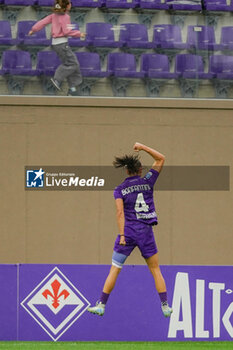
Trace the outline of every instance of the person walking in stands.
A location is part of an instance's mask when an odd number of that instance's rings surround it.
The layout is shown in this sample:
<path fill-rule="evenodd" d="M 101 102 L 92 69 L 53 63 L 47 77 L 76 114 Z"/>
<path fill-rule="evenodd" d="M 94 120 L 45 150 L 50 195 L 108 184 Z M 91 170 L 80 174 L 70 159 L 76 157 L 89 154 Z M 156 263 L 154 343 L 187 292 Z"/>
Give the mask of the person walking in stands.
<path fill-rule="evenodd" d="M 155 282 L 155 286 L 159 295 L 161 302 L 161 309 L 165 317 L 170 317 L 173 310 L 168 304 L 166 285 L 159 266 L 158 252 L 153 233 L 152 227 L 158 223 L 153 198 L 153 187 L 162 169 L 165 160 L 165 156 L 157 151 L 147 146 L 140 143 L 135 143 L 134 148 L 135 152 L 143 151 L 149 154 L 154 160 L 151 168 L 145 176 L 141 178 L 142 172 L 142 165 L 137 155 L 126 155 L 122 157 L 115 157 L 114 163 L 115 168 L 125 168 L 128 177 L 118 186 L 114 189 L 114 194 L 116 205 L 116 213 L 119 232 L 115 242 L 112 258 L 112 265 L 103 287 L 102 293 L 99 300 L 96 305 L 88 308 L 88 312 L 102 316 L 105 311 L 105 306 L 108 300 L 109 296 L 115 285 L 118 276 L 122 268 L 124 263 L 133 250 L 137 246 L 146 262 Z"/>
<path fill-rule="evenodd" d="M 71 8 L 71 0 L 56 0 L 54 6 L 52 14 L 47 16 L 41 20 L 36 23 L 31 29 L 28 34 L 31 35 L 40 30 L 49 24 L 52 24 L 51 30 L 52 36 L 52 49 L 56 52 L 62 63 L 57 69 L 54 76 L 51 80 L 53 84 L 57 90 L 61 90 L 61 85 L 64 80 L 67 79 L 69 88 L 68 92 L 68 96 L 77 96 L 77 87 L 81 84 L 82 80 L 79 63 L 76 56 L 71 49 L 68 44 L 68 37 L 76 37 L 85 38 L 86 33 L 82 33 L 78 30 L 74 30 L 70 20 L 69 12 Z"/>

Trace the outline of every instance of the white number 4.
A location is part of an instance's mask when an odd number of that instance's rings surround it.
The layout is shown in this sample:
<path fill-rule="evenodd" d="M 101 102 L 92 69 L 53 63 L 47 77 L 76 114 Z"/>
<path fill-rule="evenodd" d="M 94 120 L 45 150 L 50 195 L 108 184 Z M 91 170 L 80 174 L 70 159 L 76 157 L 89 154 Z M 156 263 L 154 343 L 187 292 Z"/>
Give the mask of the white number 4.
<path fill-rule="evenodd" d="M 135 209 L 136 212 L 148 212 L 149 210 L 149 205 L 147 205 L 144 199 L 143 193 L 139 193 L 136 200 L 134 209 Z"/>

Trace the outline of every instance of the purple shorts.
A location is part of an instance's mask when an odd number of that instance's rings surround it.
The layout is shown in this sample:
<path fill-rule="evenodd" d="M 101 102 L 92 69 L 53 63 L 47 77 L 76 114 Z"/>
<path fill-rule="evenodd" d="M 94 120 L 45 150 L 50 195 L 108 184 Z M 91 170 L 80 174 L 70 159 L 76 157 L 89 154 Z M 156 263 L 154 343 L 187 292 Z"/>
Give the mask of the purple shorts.
<path fill-rule="evenodd" d="M 139 224 L 133 225 L 125 225 L 125 235 L 126 245 L 124 246 L 119 244 L 120 240 L 120 234 L 116 239 L 114 247 L 114 251 L 129 256 L 133 250 L 137 245 L 143 257 L 146 259 L 152 256 L 158 252 L 158 251 L 154 237 L 153 230 L 151 225 L 143 224 L 137 225 Z"/>

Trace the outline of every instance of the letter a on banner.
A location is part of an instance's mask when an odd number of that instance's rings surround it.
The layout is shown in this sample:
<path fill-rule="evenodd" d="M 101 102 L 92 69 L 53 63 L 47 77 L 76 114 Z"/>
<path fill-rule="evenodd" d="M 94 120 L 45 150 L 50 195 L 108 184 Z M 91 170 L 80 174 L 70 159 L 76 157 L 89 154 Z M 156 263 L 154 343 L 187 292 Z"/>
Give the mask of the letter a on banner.
<path fill-rule="evenodd" d="M 168 338 L 176 338 L 178 330 L 183 330 L 185 338 L 193 338 L 192 321 L 191 306 L 190 295 L 189 280 L 188 273 L 182 273 L 178 272 L 176 276 L 172 305 L 173 311 L 170 320 L 168 335 Z M 182 310 L 183 320 L 179 321 L 179 317 Z"/>

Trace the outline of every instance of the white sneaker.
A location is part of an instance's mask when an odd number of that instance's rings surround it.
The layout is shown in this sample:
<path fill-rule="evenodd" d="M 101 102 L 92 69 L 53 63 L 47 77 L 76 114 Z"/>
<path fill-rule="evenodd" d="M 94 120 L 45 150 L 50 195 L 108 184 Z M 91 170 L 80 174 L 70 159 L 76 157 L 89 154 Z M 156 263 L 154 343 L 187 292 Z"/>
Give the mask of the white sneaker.
<path fill-rule="evenodd" d="M 61 88 L 60 84 L 56 79 L 52 78 L 51 77 L 51 81 L 55 88 L 59 90 L 61 90 Z"/>
<path fill-rule="evenodd" d="M 171 307 L 170 308 L 167 302 L 161 304 L 162 311 L 165 317 L 170 317 L 173 311 Z"/>
<path fill-rule="evenodd" d="M 105 311 L 105 304 L 100 303 L 102 302 L 97 301 L 96 304 L 96 306 L 92 307 L 90 307 L 86 310 L 89 311 L 91 313 L 96 314 L 100 316 L 103 316 Z"/>

